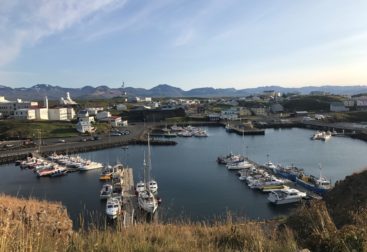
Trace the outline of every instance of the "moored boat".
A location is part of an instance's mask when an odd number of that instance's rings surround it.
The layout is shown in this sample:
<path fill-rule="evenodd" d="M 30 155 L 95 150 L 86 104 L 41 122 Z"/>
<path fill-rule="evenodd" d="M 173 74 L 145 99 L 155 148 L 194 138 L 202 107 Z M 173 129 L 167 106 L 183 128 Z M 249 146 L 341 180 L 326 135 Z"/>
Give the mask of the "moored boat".
<path fill-rule="evenodd" d="M 287 189 L 276 190 L 269 193 L 268 200 L 272 203 L 276 205 L 287 204 L 299 202 L 305 197 L 307 196 L 307 194 L 296 189 L 289 189 L 291 188 Z"/>
<path fill-rule="evenodd" d="M 117 218 L 118 215 L 121 214 L 121 201 L 119 199 L 111 197 L 107 199 L 106 208 L 106 213 L 109 218 L 113 219 Z"/>
<path fill-rule="evenodd" d="M 110 196 L 111 198 L 112 193 L 112 189 L 113 189 L 111 184 L 106 183 L 106 184 L 103 185 L 101 190 L 100 193 L 100 198 L 101 200 L 108 199 Z"/>

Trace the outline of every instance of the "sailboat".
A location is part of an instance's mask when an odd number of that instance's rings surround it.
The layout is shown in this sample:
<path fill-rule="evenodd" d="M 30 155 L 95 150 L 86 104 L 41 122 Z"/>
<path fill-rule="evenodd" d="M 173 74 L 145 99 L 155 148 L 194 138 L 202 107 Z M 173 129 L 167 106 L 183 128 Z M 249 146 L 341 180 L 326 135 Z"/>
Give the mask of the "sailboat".
<path fill-rule="evenodd" d="M 148 165 L 145 161 L 145 157 L 144 160 L 144 190 L 138 193 L 138 203 L 140 208 L 149 213 L 155 213 L 158 207 L 158 201 L 155 196 L 151 190 L 149 185 L 147 184 L 151 181 L 150 178 L 150 168 L 151 164 L 150 151 L 150 137 L 148 132 Z"/>

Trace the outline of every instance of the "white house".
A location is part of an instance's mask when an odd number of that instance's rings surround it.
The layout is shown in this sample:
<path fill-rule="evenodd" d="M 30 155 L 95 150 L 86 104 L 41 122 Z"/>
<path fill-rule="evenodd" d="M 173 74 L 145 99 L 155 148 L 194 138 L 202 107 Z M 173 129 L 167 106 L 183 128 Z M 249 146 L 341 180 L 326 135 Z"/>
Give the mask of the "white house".
<path fill-rule="evenodd" d="M 36 113 L 34 109 L 19 109 L 14 112 L 14 119 L 23 120 L 32 120 L 36 119 Z"/>
<path fill-rule="evenodd" d="M 81 133 L 85 133 L 87 132 L 91 133 L 95 131 L 94 127 L 88 122 L 83 121 L 79 121 L 76 126 L 77 131 Z"/>
<path fill-rule="evenodd" d="M 61 121 L 65 121 L 68 120 L 68 113 L 67 108 L 50 108 L 52 109 L 48 109 L 48 114 L 49 120 Z"/>
<path fill-rule="evenodd" d="M 121 126 L 122 122 L 122 121 L 121 117 L 117 116 L 114 116 L 110 117 L 110 122 L 111 126 L 116 127 Z"/>
<path fill-rule="evenodd" d="M 220 118 L 224 120 L 237 120 L 238 118 L 238 113 L 237 109 L 233 108 L 230 109 L 221 111 L 221 115 Z"/>
<path fill-rule="evenodd" d="M 88 112 L 90 116 L 94 116 L 97 115 L 97 114 L 99 111 L 103 111 L 103 107 L 96 107 L 92 108 L 92 107 L 90 108 L 86 108 L 86 109 Z"/>
<path fill-rule="evenodd" d="M 111 113 L 107 111 L 101 111 L 97 113 L 96 118 L 98 120 L 103 120 L 103 119 L 111 117 Z"/>
<path fill-rule="evenodd" d="M 36 120 L 47 120 L 49 119 L 48 114 L 48 108 L 39 108 L 35 109 L 35 114 Z"/>

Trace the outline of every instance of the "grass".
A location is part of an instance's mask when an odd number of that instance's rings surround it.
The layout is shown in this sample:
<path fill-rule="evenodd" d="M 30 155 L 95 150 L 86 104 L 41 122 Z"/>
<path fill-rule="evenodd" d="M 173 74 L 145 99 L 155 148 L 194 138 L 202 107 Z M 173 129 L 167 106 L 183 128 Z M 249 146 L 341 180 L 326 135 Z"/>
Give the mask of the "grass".
<path fill-rule="evenodd" d="M 72 232 L 71 227 L 71 222 L 61 204 L 35 200 L 24 200 L 2 195 L 0 199 L 0 252 L 11 251 L 183 251 L 188 252 L 197 251 L 294 251 L 298 248 L 289 229 L 279 234 L 276 230 L 276 226 L 264 228 L 264 223 L 248 221 L 234 221 L 229 217 L 225 221 L 212 224 L 183 222 L 163 224 L 153 223 L 149 224 L 139 223 L 128 228 L 123 228 L 121 223 L 114 227 L 106 226 L 98 228 L 93 226 L 87 229 L 82 229 Z"/>
<path fill-rule="evenodd" d="M 68 137 L 77 136 L 78 132 L 76 131 L 74 122 L 68 122 L 32 121 L 5 120 L 0 122 L 0 138 L 7 139 L 5 138 L 14 139 L 18 139 L 18 136 L 20 139 L 31 138 L 38 138 L 40 132 L 41 132 L 41 136 L 46 138 L 53 137 Z"/>
<path fill-rule="evenodd" d="M 333 113 L 331 114 L 331 118 L 330 120 L 334 122 L 367 122 L 367 111 L 353 111 L 351 112 L 343 112 Z"/>
<path fill-rule="evenodd" d="M 284 108 L 288 111 L 329 111 L 330 109 L 330 103 L 333 102 L 340 102 L 342 99 L 342 97 L 336 96 L 316 96 L 310 95 L 308 96 L 299 96 L 292 99 L 288 101 L 283 102 L 283 104 Z"/>

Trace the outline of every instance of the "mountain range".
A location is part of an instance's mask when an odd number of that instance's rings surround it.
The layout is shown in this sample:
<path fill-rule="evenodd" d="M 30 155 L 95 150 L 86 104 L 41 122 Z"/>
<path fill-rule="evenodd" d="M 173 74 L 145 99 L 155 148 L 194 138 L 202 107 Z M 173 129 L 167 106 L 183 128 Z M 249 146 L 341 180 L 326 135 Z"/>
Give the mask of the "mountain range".
<path fill-rule="evenodd" d="M 47 84 L 38 84 L 28 88 L 13 88 L 0 85 L 0 96 L 5 96 L 6 99 L 11 100 L 19 98 L 26 100 L 38 100 L 43 99 L 46 95 L 50 100 L 60 99 L 60 97 L 65 97 L 66 92 L 70 92 L 71 97 L 77 99 L 96 99 L 117 97 L 122 95 L 124 91 L 130 96 L 161 97 L 214 97 L 245 96 L 262 93 L 267 90 L 274 90 L 275 92 L 286 93 L 293 93 L 308 94 L 313 91 L 318 91 L 336 94 L 353 95 L 363 93 L 367 93 L 367 86 L 321 86 L 317 87 L 313 86 L 309 86 L 297 88 L 289 88 L 278 86 L 266 86 L 254 88 L 237 89 L 231 88 L 218 88 L 207 87 L 197 88 L 185 91 L 180 88 L 175 87 L 165 84 L 161 84 L 149 89 L 129 87 L 124 88 L 110 88 L 107 86 L 101 86 L 95 87 L 89 86 L 85 86 L 81 88 L 64 88 L 59 86 L 55 86 Z"/>

